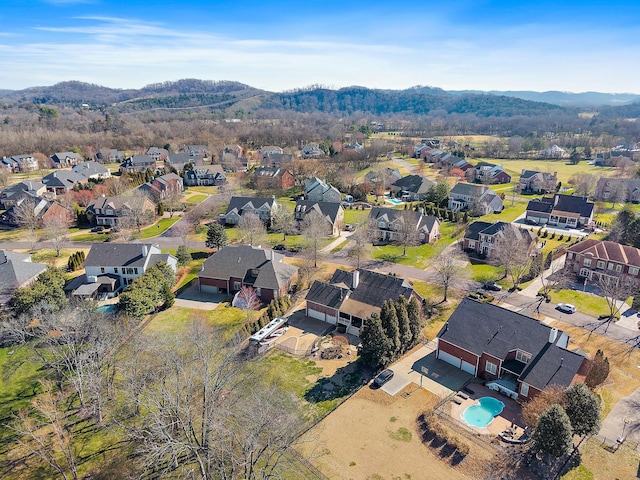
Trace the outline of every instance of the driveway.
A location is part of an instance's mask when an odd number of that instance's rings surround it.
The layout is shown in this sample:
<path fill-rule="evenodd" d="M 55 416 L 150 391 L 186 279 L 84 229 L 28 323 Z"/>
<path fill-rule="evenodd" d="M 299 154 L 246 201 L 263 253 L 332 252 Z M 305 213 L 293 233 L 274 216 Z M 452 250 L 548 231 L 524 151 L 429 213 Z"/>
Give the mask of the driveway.
<path fill-rule="evenodd" d="M 185 308 L 188 308 L 204 310 L 215 310 L 220 303 L 231 300 L 229 296 L 224 294 L 203 293 L 199 291 L 198 283 L 196 283 L 185 290 L 176 297 L 175 305 Z"/>
<path fill-rule="evenodd" d="M 602 423 L 602 427 L 597 437 L 609 445 L 615 445 L 618 438 L 624 436 L 629 440 L 640 444 L 640 387 L 630 395 L 619 400 L 614 406 Z M 637 450 L 640 452 L 640 445 Z"/>

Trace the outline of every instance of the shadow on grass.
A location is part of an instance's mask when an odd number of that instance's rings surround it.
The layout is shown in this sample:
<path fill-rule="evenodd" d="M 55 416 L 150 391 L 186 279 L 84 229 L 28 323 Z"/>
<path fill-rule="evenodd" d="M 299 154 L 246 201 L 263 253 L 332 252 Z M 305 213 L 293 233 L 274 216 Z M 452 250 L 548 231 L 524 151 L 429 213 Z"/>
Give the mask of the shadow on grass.
<path fill-rule="evenodd" d="M 362 386 L 366 384 L 373 372 L 370 368 L 364 365 L 360 359 L 336 370 L 333 376 L 326 378 L 321 378 L 305 395 L 305 399 L 312 403 L 317 403 L 325 401 L 338 399 L 354 393 Z"/>
<path fill-rule="evenodd" d="M 383 254 L 378 256 L 379 259 L 388 262 L 392 263 L 396 263 L 402 258 L 404 258 L 400 255 L 389 253 L 385 253 Z"/>

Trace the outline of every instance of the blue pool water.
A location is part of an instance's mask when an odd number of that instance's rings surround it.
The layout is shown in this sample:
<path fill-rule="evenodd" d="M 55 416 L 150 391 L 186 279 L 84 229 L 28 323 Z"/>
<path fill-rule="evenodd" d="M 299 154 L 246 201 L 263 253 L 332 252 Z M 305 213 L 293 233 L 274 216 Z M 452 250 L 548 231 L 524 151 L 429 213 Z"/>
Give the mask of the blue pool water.
<path fill-rule="evenodd" d="M 393 198 L 387 198 L 386 201 L 393 204 L 394 205 L 400 205 L 404 203 L 403 201 Z"/>
<path fill-rule="evenodd" d="M 461 417 L 468 425 L 483 428 L 489 425 L 495 416 L 501 413 L 504 407 L 504 403 L 492 397 L 482 397 L 477 401 L 479 402 L 467 408 L 461 415 Z"/>
<path fill-rule="evenodd" d="M 97 310 L 102 313 L 114 313 L 117 307 L 115 304 L 108 304 L 110 305 L 105 305 L 97 307 Z"/>

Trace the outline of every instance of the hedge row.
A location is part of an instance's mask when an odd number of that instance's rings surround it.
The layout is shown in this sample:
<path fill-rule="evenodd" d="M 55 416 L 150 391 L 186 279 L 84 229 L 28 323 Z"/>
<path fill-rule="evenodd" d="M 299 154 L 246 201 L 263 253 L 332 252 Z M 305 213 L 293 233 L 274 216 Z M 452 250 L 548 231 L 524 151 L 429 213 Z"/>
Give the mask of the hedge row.
<path fill-rule="evenodd" d="M 270 302 L 265 310 L 257 319 L 248 321 L 242 326 L 235 336 L 237 341 L 241 341 L 250 336 L 258 331 L 275 318 L 284 314 L 288 310 L 291 305 L 291 298 L 287 295 L 275 299 Z"/>
<path fill-rule="evenodd" d="M 428 444 L 435 449 L 440 449 L 440 457 L 451 457 L 451 463 L 455 465 L 460 463 L 469 454 L 470 450 L 469 445 L 456 436 L 447 431 L 440 423 L 432 411 L 427 411 L 418 416 L 418 428 L 424 444 Z"/>
<path fill-rule="evenodd" d="M 84 251 L 77 251 L 70 256 L 68 262 L 68 270 L 73 271 L 78 270 L 82 265 L 85 260 L 85 255 Z"/>

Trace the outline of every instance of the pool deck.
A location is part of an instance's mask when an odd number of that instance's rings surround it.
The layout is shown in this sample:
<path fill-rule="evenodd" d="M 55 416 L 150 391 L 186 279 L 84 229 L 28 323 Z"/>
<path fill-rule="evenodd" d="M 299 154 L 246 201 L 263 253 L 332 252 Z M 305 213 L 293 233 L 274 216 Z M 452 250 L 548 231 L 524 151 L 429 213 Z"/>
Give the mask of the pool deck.
<path fill-rule="evenodd" d="M 516 437 L 524 432 L 524 423 L 521 416 L 521 408 L 519 404 L 513 400 L 504 396 L 500 395 L 484 386 L 479 384 L 470 384 L 469 388 L 475 392 L 471 394 L 463 392 L 467 399 L 456 397 L 456 401 L 460 401 L 459 405 L 450 401 L 451 408 L 449 413 L 452 418 L 468 429 L 476 433 L 486 435 L 498 435 L 509 428 L 513 425 L 516 429 Z M 487 427 L 482 427 L 469 426 L 461 417 L 462 413 L 469 407 L 476 404 L 477 400 L 483 397 L 491 397 L 501 401 L 505 405 L 503 411 L 491 421 Z"/>

